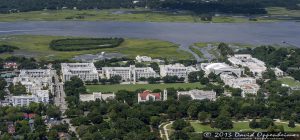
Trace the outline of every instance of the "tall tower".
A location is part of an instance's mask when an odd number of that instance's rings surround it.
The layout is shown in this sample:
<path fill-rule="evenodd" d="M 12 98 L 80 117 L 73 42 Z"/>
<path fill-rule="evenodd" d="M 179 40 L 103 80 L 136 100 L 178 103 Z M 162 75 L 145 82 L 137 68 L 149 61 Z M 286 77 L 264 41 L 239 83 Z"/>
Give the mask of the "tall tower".
<path fill-rule="evenodd" d="M 166 101 L 167 99 L 167 91 L 168 90 L 164 89 L 163 94 L 163 101 Z"/>

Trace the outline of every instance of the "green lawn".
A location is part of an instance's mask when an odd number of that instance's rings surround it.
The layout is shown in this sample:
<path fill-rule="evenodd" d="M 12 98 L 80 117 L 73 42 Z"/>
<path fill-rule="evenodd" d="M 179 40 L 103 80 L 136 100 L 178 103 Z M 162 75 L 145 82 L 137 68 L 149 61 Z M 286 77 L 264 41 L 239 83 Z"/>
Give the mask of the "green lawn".
<path fill-rule="evenodd" d="M 200 48 L 207 47 L 208 44 L 210 44 L 214 46 L 218 46 L 221 42 L 198 42 L 193 44 L 195 45 L 193 46 L 196 46 Z M 238 46 L 240 48 L 251 48 L 258 47 L 250 44 L 236 43 L 226 43 L 229 44 L 233 46 Z"/>
<path fill-rule="evenodd" d="M 230 131 L 265 131 L 262 129 L 253 129 L 249 128 L 249 122 L 234 122 L 233 129 L 227 130 Z M 222 131 L 220 130 L 215 128 L 211 128 L 210 125 L 204 125 L 198 122 L 192 121 L 191 124 L 195 130 L 196 132 L 211 131 Z M 275 122 L 276 125 L 281 125 L 283 126 L 285 131 L 290 132 L 300 132 L 300 126 L 298 125 L 294 128 L 292 128 L 288 127 L 287 123 L 283 123 Z"/>
<path fill-rule="evenodd" d="M 290 87 L 294 87 L 299 86 L 300 88 L 300 82 L 293 79 L 294 78 L 289 77 L 285 77 L 280 79 L 279 79 L 282 83 L 283 84 L 289 85 Z"/>
<path fill-rule="evenodd" d="M 198 49 L 193 47 L 194 46 L 190 46 L 189 49 L 195 53 L 201 58 L 203 58 L 204 57 L 202 52 Z"/>
<path fill-rule="evenodd" d="M 134 91 L 138 89 L 147 89 L 149 90 L 160 89 L 162 90 L 168 88 L 185 88 L 183 89 L 190 88 L 201 88 L 204 86 L 199 83 L 172 83 L 168 84 L 138 84 L 132 85 L 134 84 L 126 85 L 88 85 L 86 86 L 87 90 L 89 93 L 96 92 L 116 92 L 120 90 L 123 90 Z"/>
<path fill-rule="evenodd" d="M 300 17 L 300 10 L 289 10 L 285 8 L 281 7 L 270 7 L 265 10 L 267 10 L 269 15 L 276 16 L 283 16 L 296 17 Z"/>
<path fill-rule="evenodd" d="M 60 21 L 69 20 L 92 21 L 119 21 L 140 22 L 192 22 L 196 23 L 200 22 L 209 23 L 206 21 L 201 21 L 200 17 L 192 13 L 185 11 L 181 11 L 180 13 L 166 12 L 161 12 L 153 11 L 146 9 L 139 8 L 137 9 L 121 9 L 99 10 L 52 10 L 38 11 L 26 12 L 7 14 L 0 14 L 0 22 L 21 21 Z M 269 22 L 274 20 L 270 20 L 263 18 L 258 18 L 257 17 L 258 21 L 251 21 L 246 17 L 219 16 L 214 16 L 212 22 L 217 23 L 230 23 L 253 22 Z M 119 10 L 123 12 L 118 14 Z M 80 16 L 82 18 L 77 18 Z"/>
<path fill-rule="evenodd" d="M 54 39 L 61 39 L 67 37 L 58 36 L 46 36 L 24 35 L 18 35 L 14 36 L 4 36 L 0 37 L 0 44 L 7 44 L 16 46 L 21 48 L 14 53 L 18 54 L 22 54 L 41 59 L 68 59 L 73 57 L 77 55 L 86 54 L 94 54 L 104 52 L 102 51 L 109 52 L 118 52 L 123 54 L 128 57 L 133 58 L 137 55 L 146 55 L 152 57 L 163 57 L 169 59 L 191 59 L 194 57 L 190 53 L 180 50 L 179 49 L 178 45 L 166 41 L 145 39 L 126 39 L 120 46 L 113 48 L 107 48 L 91 50 L 75 51 L 66 51 L 66 52 L 51 50 L 49 47 L 49 43 Z M 10 54 L 1 54 L 1 57 L 5 57 L 10 56 Z"/>

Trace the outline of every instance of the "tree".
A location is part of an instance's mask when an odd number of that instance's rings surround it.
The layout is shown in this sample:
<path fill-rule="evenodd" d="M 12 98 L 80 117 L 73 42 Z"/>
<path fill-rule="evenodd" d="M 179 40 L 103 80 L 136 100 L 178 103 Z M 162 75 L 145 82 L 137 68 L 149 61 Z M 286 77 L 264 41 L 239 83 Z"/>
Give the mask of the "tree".
<path fill-rule="evenodd" d="M 145 81 L 148 80 L 144 77 L 141 77 L 137 80 L 141 81 Z"/>
<path fill-rule="evenodd" d="M 204 77 L 200 79 L 200 83 L 203 85 L 205 85 L 209 83 L 209 79 L 205 77 Z"/>
<path fill-rule="evenodd" d="M 173 83 L 177 82 L 179 78 L 177 77 L 179 76 L 174 75 L 176 76 L 170 76 L 168 75 L 164 77 L 161 79 L 165 82 L 163 83 Z"/>
<path fill-rule="evenodd" d="M 224 57 L 227 57 L 227 55 L 233 55 L 234 53 L 234 52 L 228 45 L 224 43 L 220 43 L 218 46 L 218 50 L 220 50 L 220 54 Z"/>
<path fill-rule="evenodd" d="M 202 71 L 194 71 L 196 72 L 191 72 L 188 74 L 188 78 L 189 82 L 193 83 L 194 82 L 199 82 L 202 77 L 204 76 L 204 72 Z"/>
<path fill-rule="evenodd" d="M 4 100 L 5 98 L 6 92 L 4 90 L 0 90 L 0 100 Z"/>
<path fill-rule="evenodd" d="M 187 111 L 188 114 L 190 118 L 196 118 L 197 116 L 198 110 L 196 105 L 195 104 L 191 104 L 193 105 L 190 105 Z"/>
<path fill-rule="evenodd" d="M 236 96 L 240 97 L 242 92 L 243 91 L 239 88 L 233 88 L 232 91 L 232 96 Z"/>
<path fill-rule="evenodd" d="M 122 77 L 118 75 L 117 75 L 110 77 L 109 82 L 112 84 L 119 84 L 122 79 Z"/>
<path fill-rule="evenodd" d="M 293 128 L 297 126 L 295 126 L 295 121 L 294 120 L 290 120 L 288 126 L 289 127 Z"/>
<path fill-rule="evenodd" d="M 208 76 L 209 80 L 210 80 L 214 82 L 216 82 L 218 77 L 215 73 L 211 72 L 211 74 L 210 72 Z"/>
<path fill-rule="evenodd" d="M 157 116 L 151 116 L 150 119 L 150 124 L 155 127 L 158 127 L 159 123 L 160 125 L 161 118 Z"/>
<path fill-rule="evenodd" d="M 88 119 L 94 124 L 99 124 L 103 122 L 103 118 L 101 114 L 99 113 L 94 112 L 90 112 L 87 116 Z"/>
<path fill-rule="evenodd" d="M 188 126 L 188 124 L 185 120 L 181 119 L 178 119 L 174 121 L 172 125 L 172 128 L 176 130 L 181 130 L 186 127 Z"/>
<path fill-rule="evenodd" d="M 52 118 L 60 118 L 61 114 L 61 112 L 59 108 L 59 107 L 53 105 L 49 105 L 47 106 L 46 115 L 47 115 Z"/>
<path fill-rule="evenodd" d="M 80 117 L 72 118 L 70 122 L 75 126 L 84 125 L 88 125 L 89 123 L 89 122 L 88 118 L 83 116 L 78 116 Z"/>
<path fill-rule="evenodd" d="M 213 122 L 213 126 L 222 130 L 232 129 L 233 127 L 233 123 L 229 117 L 223 116 L 219 115 L 221 116 L 219 116 L 216 118 L 214 124 Z"/>
<path fill-rule="evenodd" d="M 188 140 L 189 138 L 186 132 L 182 131 L 176 131 L 173 133 L 172 134 L 170 137 L 171 140 Z"/>
<path fill-rule="evenodd" d="M 19 82 L 20 83 L 18 83 L 15 85 L 10 85 L 9 90 L 14 96 L 18 96 L 21 95 L 26 94 L 26 87 Z"/>
<path fill-rule="evenodd" d="M 267 68 L 267 71 L 263 73 L 262 74 L 263 79 L 277 80 L 276 79 L 276 75 L 274 71 L 275 70 L 273 70 L 269 68 L 268 70 Z"/>
<path fill-rule="evenodd" d="M 250 123 L 249 122 L 249 127 L 252 129 L 260 128 L 259 123 L 255 120 L 257 119 L 252 119 Z"/>
<path fill-rule="evenodd" d="M 152 62 L 151 64 L 150 62 L 150 66 L 154 71 L 159 72 L 160 70 L 160 69 L 158 64 L 154 62 Z"/>
<path fill-rule="evenodd" d="M 7 84 L 7 83 L 4 78 L 0 77 L 0 90 L 4 90 L 4 89 Z"/>
<path fill-rule="evenodd" d="M 206 112 L 202 111 L 203 112 L 199 112 L 198 115 L 198 120 L 204 123 L 207 122 L 210 117 L 210 114 Z"/>
<path fill-rule="evenodd" d="M 274 125 L 273 120 L 270 118 L 265 117 L 261 119 L 260 122 L 260 128 L 265 129 L 267 129 L 269 126 Z"/>

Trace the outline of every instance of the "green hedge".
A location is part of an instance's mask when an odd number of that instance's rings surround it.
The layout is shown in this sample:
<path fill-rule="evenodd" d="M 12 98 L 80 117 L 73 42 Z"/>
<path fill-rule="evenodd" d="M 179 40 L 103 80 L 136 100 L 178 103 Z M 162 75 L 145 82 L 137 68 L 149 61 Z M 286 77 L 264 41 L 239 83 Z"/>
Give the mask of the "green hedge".
<path fill-rule="evenodd" d="M 54 40 L 50 42 L 49 47 L 54 50 L 61 51 L 74 51 L 87 50 L 105 48 L 111 48 L 119 46 L 124 40 L 123 38 L 83 38 L 71 39 L 67 38 L 69 39 L 62 39 Z"/>
<path fill-rule="evenodd" d="M 14 52 L 12 51 L 16 50 L 20 48 L 14 46 L 8 45 L 0 45 L 0 53 L 10 52 Z"/>

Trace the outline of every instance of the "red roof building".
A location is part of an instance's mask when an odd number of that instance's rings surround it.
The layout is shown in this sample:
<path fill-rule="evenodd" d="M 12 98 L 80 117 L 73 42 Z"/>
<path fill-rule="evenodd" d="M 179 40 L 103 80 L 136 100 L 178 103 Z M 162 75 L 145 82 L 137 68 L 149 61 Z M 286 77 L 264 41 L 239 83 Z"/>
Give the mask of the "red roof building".
<path fill-rule="evenodd" d="M 167 93 L 165 89 L 164 92 L 164 96 L 163 98 L 161 93 L 152 93 L 151 91 L 147 90 L 143 91 L 143 92 L 138 94 L 138 102 L 154 101 L 162 101 L 162 99 L 165 100 L 167 99 L 167 95 L 166 95 Z"/>
<path fill-rule="evenodd" d="M 6 62 L 5 64 L 4 62 L 3 68 L 8 69 L 10 68 L 17 69 L 18 67 L 17 63 L 13 62 Z"/>
<path fill-rule="evenodd" d="M 29 113 L 24 113 L 23 115 L 24 119 L 31 119 L 35 117 L 35 115 L 36 114 L 32 113 L 27 114 Z"/>

